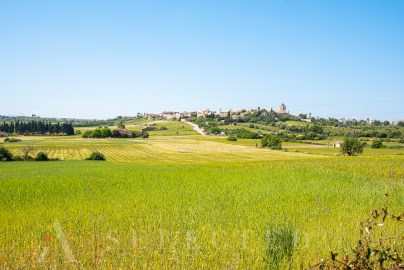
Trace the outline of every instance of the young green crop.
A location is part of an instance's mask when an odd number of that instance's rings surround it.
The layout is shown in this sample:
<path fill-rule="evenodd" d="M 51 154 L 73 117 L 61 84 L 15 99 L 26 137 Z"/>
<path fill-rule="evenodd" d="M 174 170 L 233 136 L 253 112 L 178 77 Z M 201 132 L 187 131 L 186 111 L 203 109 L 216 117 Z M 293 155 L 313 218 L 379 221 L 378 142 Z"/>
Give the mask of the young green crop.
<path fill-rule="evenodd" d="M 269 267 L 266 240 L 267 230 L 277 224 L 290 224 L 296 234 L 296 245 L 291 259 L 282 261 L 281 269 L 306 267 L 322 258 L 328 258 L 329 250 L 347 250 L 355 244 L 359 222 L 368 215 L 369 210 L 382 204 L 384 192 L 397 188 L 390 201 L 392 210 L 404 209 L 402 197 L 404 186 L 395 182 L 404 177 L 403 156 L 369 157 L 336 157 L 309 159 L 262 160 L 231 162 L 220 162 L 220 156 L 211 155 L 209 162 L 194 164 L 185 160 L 176 162 L 164 162 L 160 159 L 146 163 L 133 161 L 128 163 L 107 162 L 84 161 L 26 162 L 0 163 L 0 269 L 29 268 L 86 268 L 109 269 L 114 268 L 181 269 L 220 269 L 224 268 L 257 269 Z M 384 224 L 385 236 L 400 234 L 401 228 Z M 133 144 L 127 152 L 136 151 L 137 144 Z M 227 152 L 228 157 L 239 154 Z"/>

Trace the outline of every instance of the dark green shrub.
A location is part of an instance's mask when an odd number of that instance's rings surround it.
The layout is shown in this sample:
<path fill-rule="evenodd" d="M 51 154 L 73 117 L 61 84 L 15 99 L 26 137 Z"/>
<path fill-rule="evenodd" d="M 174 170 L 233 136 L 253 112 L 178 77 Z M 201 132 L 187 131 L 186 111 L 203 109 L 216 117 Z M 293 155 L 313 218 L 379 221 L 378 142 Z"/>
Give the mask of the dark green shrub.
<path fill-rule="evenodd" d="M 227 141 L 237 141 L 237 137 L 233 135 L 229 135 L 231 136 L 228 136 Z"/>
<path fill-rule="evenodd" d="M 282 148 L 282 144 L 281 146 L 282 141 L 280 139 L 277 135 L 266 135 L 261 139 L 261 143 L 262 147 L 268 147 L 273 150 L 281 150 Z"/>
<path fill-rule="evenodd" d="M 216 134 L 216 135 L 221 133 L 221 129 L 219 127 L 213 126 L 215 127 L 212 127 L 209 129 L 210 133 L 215 134 Z"/>
<path fill-rule="evenodd" d="M 101 137 L 106 138 L 108 138 L 112 136 L 112 132 L 109 128 L 105 127 L 102 129 L 101 130 Z"/>
<path fill-rule="evenodd" d="M 46 153 L 42 152 L 38 152 L 35 158 L 35 161 L 48 161 L 49 159 Z"/>
<path fill-rule="evenodd" d="M 150 135 L 146 132 L 143 132 L 142 135 L 143 138 L 148 138 L 149 136 Z"/>
<path fill-rule="evenodd" d="M 0 161 L 9 161 L 13 160 L 13 156 L 10 151 L 3 146 L 0 146 Z"/>
<path fill-rule="evenodd" d="M 160 130 L 168 130 L 168 128 L 164 126 L 163 126 L 158 129 Z"/>
<path fill-rule="evenodd" d="M 383 148 L 384 145 L 383 144 L 382 140 L 376 139 L 374 140 L 373 141 L 371 147 L 372 148 Z"/>
<path fill-rule="evenodd" d="M 24 161 L 24 160 L 21 156 L 17 155 L 18 156 L 14 156 L 14 161 Z"/>
<path fill-rule="evenodd" d="M 91 138 L 92 136 L 92 131 L 85 131 L 82 135 L 83 138 Z"/>
<path fill-rule="evenodd" d="M 102 133 L 100 128 L 96 128 L 98 129 L 94 129 L 91 134 L 91 137 L 94 138 L 100 138 L 102 137 Z"/>
<path fill-rule="evenodd" d="M 128 135 L 129 138 L 135 138 L 142 137 L 142 133 L 138 131 L 130 131 Z"/>
<path fill-rule="evenodd" d="M 93 151 L 95 152 L 92 152 L 90 156 L 84 160 L 106 160 L 104 155 L 101 153 L 97 151 Z"/>
<path fill-rule="evenodd" d="M 21 139 L 13 138 L 6 138 L 5 137 L 4 142 L 7 142 L 12 143 L 21 141 Z"/>
<path fill-rule="evenodd" d="M 237 133 L 237 137 L 241 139 L 259 139 L 260 137 L 261 136 L 257 133 L 252 132 L 248 130 L 241 128 L 243 129 L 238 130 Z"/>

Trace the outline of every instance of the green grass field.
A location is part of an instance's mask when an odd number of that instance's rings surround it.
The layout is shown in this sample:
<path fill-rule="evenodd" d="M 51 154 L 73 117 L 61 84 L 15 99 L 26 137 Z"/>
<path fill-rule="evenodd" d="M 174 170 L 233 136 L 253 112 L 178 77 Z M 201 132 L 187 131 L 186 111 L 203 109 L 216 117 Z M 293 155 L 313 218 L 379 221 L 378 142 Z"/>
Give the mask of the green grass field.
<path fill-rule="evenodd" d="M 219 128 L 224 129 L 233 130 L 242 128 L 250 131 L 254 133 L 258 133 L 259 132 L 262 134 L 270 134 L 279 130 L 279 129 L 269 126 L 258 124 L 254 124 L 254 125 L 259 127 L 259 129 L 249 127 L 249 123 L 239 123 L 236 125 L 223 125 L 219 126 Z"/>
<path fill-rule="evenodd" d="M 162 121 L 156 121 L 154 122 L 159 130 L 162 126 L 163 127 L 167 128 L 167 130 L 163 130 L 149 131 L 148 132 L 151 136 L 158 135 L 162 136 L 177 135 L 195 135 L 199 134 L 195 131 L 194 131 L 192 126 L 186 123 L 181 122 L 177 121 L 164 121 L 160 120 Z"/>
<path fill-rule="evenodd" d="M 125 129 L 132 131 L 141 131 L 142 128 L 147 125 L 154 125 L 159 129 L 155 131 L 148 131 L 150 136 L 163 136 L 186 135 L 197 135 L 198 133 L 194 131 L 192 126 L 188 124 L 182 122 L 169 120 L 159 120 L 155 121 L 151 120 L 140 120 L 136 121 L 130 121 L 125 123 Z M 93 130 L 98 127 L 80 127 L 75 130 L 85 131 L 89 130 Z M 117 126 L 109 126 L 110 129 L 117 129 Z M 166 127 L 168 130 L 158 130 L 162 127 Z"/>
<path fill-rule="evenodd" d="M 293 125 L 298 126 L 305 127 L 303 126 L 310 125 L 310 123 L 298 121 L 286 121 L 285 124 L 289 126 L 293 126 Z"/>
<path fill-rule="evenodd" d="M 298 244 L 291 260 L 283 264 L 282 269 L 303 269 L 323 258 L 328 258 L 330 250 L 346 252 L 356 244 L 360 222 L 369 215 L 369 210 L 382 206 L 384 193 L 396 189 L 389 202 L 392 212 L 403 212 L 404 206 L 404 162 L 403 150 L 375 149 L 360 157 L 331 156 L 340 149 L 319 146 L 312 148 L 307 144 L 290 144 L 288 152 L 255 148 L 255 140 L 242 140 L 227 142 L 225 137 L 195 136 L 155 136 L 148 139 L 83 139 L 79 137 L 24 137 L 22 142 L 3 144 L 17 154 L 22 145 L 30 145 L 64 160 L 48 162 L 0 162 L 0 269 L 36 269 L 40 268 L 81 269 L 269 269 L 266 253 L 266 232 L 273 225 L 291 225 L 295 230 Z M 403 235 L 404 229 L 394 224 L 386 223 L 381 229 L 384 236 Z M 95 149 L 105 154 L 107 162 L 83 161 Z M 303 154 L 308 151 L 319 153 Z"/>

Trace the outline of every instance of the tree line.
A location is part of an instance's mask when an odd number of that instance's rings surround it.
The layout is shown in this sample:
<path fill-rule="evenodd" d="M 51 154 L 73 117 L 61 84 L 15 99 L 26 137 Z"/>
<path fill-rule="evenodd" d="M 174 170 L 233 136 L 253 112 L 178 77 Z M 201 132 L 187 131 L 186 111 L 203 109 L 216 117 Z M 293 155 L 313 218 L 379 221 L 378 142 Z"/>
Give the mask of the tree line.
<path fill-rule="evenodd" d="M 7 133 L 34 135 L 41 134 L 57 134 L 74 135 L 74 129 L 72 123 L 68 123 L 66 122 L 61 124 L 58 122 L 55 124 L 49 122 L 32 120 L 32 121 L 25 122 L 17 120 L 18 121 L 4 122 L 0 125 L 0 131 Z"/>
<path fill-rule="evenodd" d="M 138 137 L 144 138 L 148 138 L 149 136 L 148 132 L 129 131 L 125 129 L 122 129 L 112 130 L 107 127 L 102 127 L 104 128 L 97 128 L 93 130 L 89 130 L 84 132 L 82 135 L 83 138 L 140 138 Z"/>

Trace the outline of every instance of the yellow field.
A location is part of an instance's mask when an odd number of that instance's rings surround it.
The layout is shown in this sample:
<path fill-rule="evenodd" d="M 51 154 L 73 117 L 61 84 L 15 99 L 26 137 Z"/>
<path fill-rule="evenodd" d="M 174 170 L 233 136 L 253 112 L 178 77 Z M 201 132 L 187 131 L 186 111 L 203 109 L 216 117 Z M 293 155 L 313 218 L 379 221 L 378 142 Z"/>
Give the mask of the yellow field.
<path fill-rule="evenodd" d="M 225 143 L 227 138 L 222 138 L 203 136 L 166 136 L 160 137 L 156 136 L 149 139 L 84 139 L 78 136 L 72 137 L 64 137 L 23 137 L 21 142 L 15 143 L 10 143 L 6 145 L 15 155 L 20 155 L 19 149 L 24 145 L 34 145 L 37 151 L 43 151 L 48 153 L 50 158 L 58 158 L 62 160 L 82 160 L 86 157 L 93 151 L 97 150 L 105 154 L 107 160 L 112 162 L 165 163 L 188 163 L 186 164 L 213 162 L 235 162 L 248 161 L 271 160 L 294 159 L 307 158 L 307 155 L 300 153 L 289 153 L 281 151 L 275 151 L 255 147 L 255 143 L 260 143 L 256 140 L 245 140 L 247 145 L 243 145 L 242 141 L 233 143 Z"/>
<path fill-rule="evenodd" d="M 186 163 L 190 164 L 197 163 L 222 162 L 241 162 L 267 160 L 302 159 L 342 155 L 339 148 L 329 147 L 322 145 L 287 142 L 283 143 L 283 148 L 287 151 L 274 151 L 260 147 L 260 140 L 248 139 L 240 139 L 235 142 L 228 141 L 226 136 L 154 136 L 147 139 L 84 139 L 79 136 L 31 136 L 19 137 L 23 141 L 16 143 L 8 143 L 4 145 L 16 155 L 21 155 L 20 148 L 25 145 L 33 145 L 37 151 L 44 151 L 52 158 L 58 158 L 62 160 L 82 160 L 92 152 L 97 150 L 105 154 L 107 159 L 112 162 L 161 163 Z M 404 149 L 372 149 L 368 147 L 364 149 L 363 156 L 369 156 L 404 155 Z"/>

